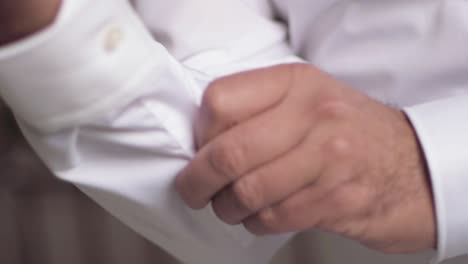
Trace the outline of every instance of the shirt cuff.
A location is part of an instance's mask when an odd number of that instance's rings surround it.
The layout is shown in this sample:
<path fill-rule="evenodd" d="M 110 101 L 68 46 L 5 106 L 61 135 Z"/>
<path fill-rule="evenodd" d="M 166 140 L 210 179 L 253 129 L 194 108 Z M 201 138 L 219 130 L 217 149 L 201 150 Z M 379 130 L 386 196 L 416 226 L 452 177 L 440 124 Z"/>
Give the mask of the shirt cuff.
<path fill-rule="evenodd" d="M 467 120 L 468 108 L 468 95 L 459 95 L 461 96 L 441 100 L 406 108 L 405 110 L 416 131 L 424 151 L 431 177 L 437 218 L 438 240 L 437 262 L 468 253 L 468 131 L 468 124 Z"/>
<path fill-rule="evenodd" d="M 79 125 L 94 118 L 99 114 L 124 104 L 133 99 L 142 76 L 158 66 L 158 57 L 166 52 L 162 47 L 152 40 L 151 36 L 135 14 L 127 0 L 64 0 L 55 22 L 43 31 L 24 40 L 0 48 L 0 94 L 13 111 L 15 115 L 33 127 L 44 132 L 53 132 L 67 127 Z"/>

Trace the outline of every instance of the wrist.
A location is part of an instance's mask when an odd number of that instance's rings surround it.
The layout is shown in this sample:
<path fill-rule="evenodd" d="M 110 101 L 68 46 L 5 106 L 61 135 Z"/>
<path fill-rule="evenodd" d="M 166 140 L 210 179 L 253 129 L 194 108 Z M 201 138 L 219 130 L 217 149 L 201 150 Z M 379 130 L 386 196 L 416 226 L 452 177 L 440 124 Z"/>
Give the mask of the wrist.
<path fill-rule="evenodd" d="M 0 45 L 7 44 L 28 36 L 45 28 L 53 22 L 60 7 L 61 0 L 17 0 L 13 1 L 7 1 L 0 3 Z"/>
<path fill-rule="evenodd" d="M 419 237 L 420 248 L 425 249 L 436 249 L 437 239 L 436 233 L 435 210 L 433 202 L 433 196 L 431 184 L 425 156 L 416 132 L 407 116 L 403 111 L 399 111 L 406 131 L 406 136 L 402 135 L 401 139 L 399 167 L 401 169 L 398 174 L 402 179 L 403 184 L 414 186 L 411 188 L 407 187 L 411 197 L 410 199 L 417 204 L 417 209 L 414 210 L 414 222 L 415 230 L 420 230 Z"/>

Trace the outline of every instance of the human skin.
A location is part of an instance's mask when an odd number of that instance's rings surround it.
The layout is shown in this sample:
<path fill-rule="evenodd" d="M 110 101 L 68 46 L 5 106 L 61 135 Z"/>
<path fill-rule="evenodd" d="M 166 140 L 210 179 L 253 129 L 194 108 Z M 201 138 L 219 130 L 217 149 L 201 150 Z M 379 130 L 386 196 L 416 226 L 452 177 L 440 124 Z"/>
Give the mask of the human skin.
<path fill-rule="evenodd" d="M 243 224 L 252 234 L 263 235 L 318 229 L 335 233 L 355 240 L 371 248 L 386 252 L 412 252 L 436 247 L 436 230 L 432 195 L 424 160 L 415 132 L 403 112 L 378 102 L 353 89 L 315 68 L 304 64 L 291 64 L 262 69 L 238 74 L 214 81 L 205 93 L 195 131 L 199 152 L 186 168 L 176 178 L 176 188 L 185 202 L 192 208 L 199 209 L 211 204 L 218 217 L 229 225 Z"/>
<path fill-rule="evenodd" d="M 44 28 L 51 23 L 52 23 L 59 9 L 62 0 L 2 0 L 0 3 L 0 45 L 8 44 L 28 36 Z"/>

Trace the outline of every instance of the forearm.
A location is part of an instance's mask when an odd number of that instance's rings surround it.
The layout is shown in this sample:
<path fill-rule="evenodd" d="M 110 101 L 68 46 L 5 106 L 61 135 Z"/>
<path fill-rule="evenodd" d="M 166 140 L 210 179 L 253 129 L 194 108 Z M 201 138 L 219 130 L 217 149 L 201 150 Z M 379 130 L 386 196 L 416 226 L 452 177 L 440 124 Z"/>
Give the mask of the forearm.
<path fill-rule="evenodd" d="M 62 0 L 8 0 L 0 2 L 0 45 L 7 44 L 25 37 L 44 28 L 53 21 L 57 13 Z"/>

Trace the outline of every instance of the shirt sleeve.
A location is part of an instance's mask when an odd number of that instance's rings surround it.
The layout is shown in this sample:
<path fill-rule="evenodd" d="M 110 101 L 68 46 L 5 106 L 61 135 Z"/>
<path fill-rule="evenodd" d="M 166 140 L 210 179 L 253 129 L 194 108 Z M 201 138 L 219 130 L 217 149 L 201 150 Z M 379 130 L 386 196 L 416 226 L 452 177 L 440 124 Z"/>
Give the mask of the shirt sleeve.
<path fill-rule="evenodd" d="M 157 59 L 163 51 L 162 47 L 156 45 L 140 23 L 126 1 L 86 1 L 64 0 L 57 20 L 51 27 L 27 40 L 2 48 L 1 52 L 0 77 L 2 81 L 1 94 L 14 111 L 16 115 L 43 131 L 54 131 L 67 126 L 84 122 L 106 110 L 125 103 L 138 92 L 136 88 L 142 76 L 162 63 Z M 65 89 L 58 84 L 67 85 Z"/>
<path fill-rule="evenodd" d="M 430 173 L 436 210 L 438 235 L 438 251 L 437 262 L 468 253 L 468 148 L 468 124 L 467 120 L 468 108 L 468 94 L 440 100 L 410 107 L 405 109 L 416 131 L 424 151 Z"/>
<path fill-rule="evenodd" d="M 209 208 L 199 211 L 192 211 L 185 206 L 173 189 L 173 179 L 193 155 L 192 121 L 204 88 L 212 78 L 196 71 L 187 69 L 173 59 L 165 49 L 151 38 L 126 0 L 64 0 L 58 18 L 52 26 L 25 40 L 0 49 L 0 94 L 15 114 L 24 134 L 35 150 L 57 177 L 74 184 L 104 208 L 144 237 L 157 244 L 184 262 L 197 264 L 216 263 L 234 264 L 241 263 L 265 263 L 289 239 L 290 235 L 261 238 L 254 237 L 241 227 L 228 226 L 219 221 Z"/>

